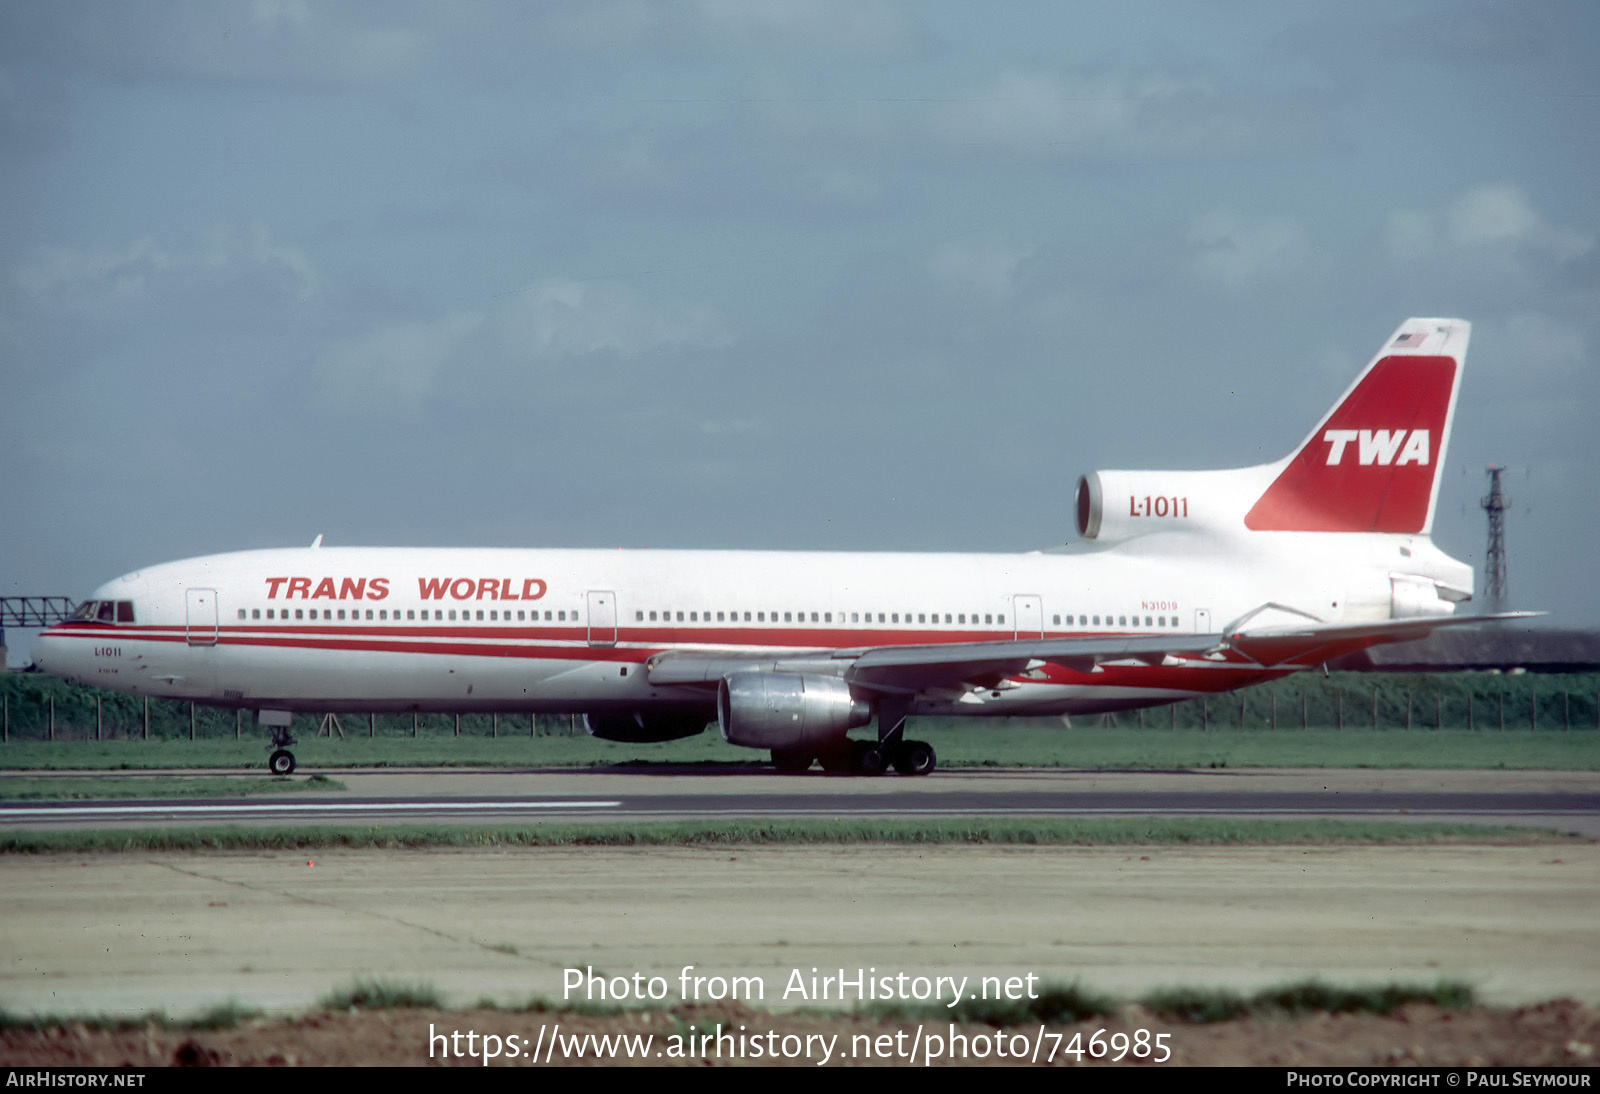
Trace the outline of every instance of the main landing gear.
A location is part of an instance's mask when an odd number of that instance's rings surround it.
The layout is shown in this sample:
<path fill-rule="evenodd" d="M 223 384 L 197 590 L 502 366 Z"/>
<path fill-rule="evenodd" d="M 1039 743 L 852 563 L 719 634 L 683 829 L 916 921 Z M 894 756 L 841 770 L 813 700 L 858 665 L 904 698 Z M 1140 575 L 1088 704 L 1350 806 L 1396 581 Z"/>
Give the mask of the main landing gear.
<path fill-rule="evenodd" d="M 816 756 L 806 750 L 772 750 L 773 767 L 783 773 L 799 773 L 807 771 L 815 759 L 820 761 L 824 770 L 836 774 L 851 774 L 865 776 L 882 775 L 891 765 L 900 775 L 917 776 L 931 774 L 938 764 L 932 744 L 917 740 L 899 740 L 887 745 L 881 742 L 848 739 L 840 745 Z"/>
<path fill-rule="evenodd" d="M 879 741 L 869 741 L 847 739 L 817 756 L 825 770 L 832 773 L 871 776 L 882 775 L 891 765 L 900 775 L 919 776 L 931 774 L 938 763 L 932 744 L 923 741 L 904 739 L 903 732 L 908 709 L 905 703 L 885 699 L 880 705 L 878 713 Z M 776 750 L 772 750 L 772 762 L 779 772 L 796 773 L 808 770 L 813 760 L 813 752 L 804 749 Z"/>

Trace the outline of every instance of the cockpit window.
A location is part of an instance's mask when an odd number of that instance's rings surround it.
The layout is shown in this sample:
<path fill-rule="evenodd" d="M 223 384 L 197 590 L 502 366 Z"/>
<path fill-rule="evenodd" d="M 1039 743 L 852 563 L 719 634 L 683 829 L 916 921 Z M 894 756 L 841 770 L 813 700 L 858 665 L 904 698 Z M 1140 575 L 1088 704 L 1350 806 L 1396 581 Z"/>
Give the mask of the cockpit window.
<path fill-rule="evenodd" d="M 68 618 L 71 621 L 85 621 L 132 624 L 135 620 L 134 606 L 132 600 L 118 601 L 86 601 L 77 606 Z"/>

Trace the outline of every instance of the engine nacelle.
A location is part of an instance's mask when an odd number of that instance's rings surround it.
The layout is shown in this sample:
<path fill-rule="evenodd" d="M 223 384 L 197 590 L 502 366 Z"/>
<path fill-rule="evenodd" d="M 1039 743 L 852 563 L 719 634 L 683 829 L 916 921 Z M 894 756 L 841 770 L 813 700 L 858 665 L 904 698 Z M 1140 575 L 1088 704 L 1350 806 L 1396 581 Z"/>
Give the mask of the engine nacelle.
<path fill-rule="evenodd" d="M 704 712 L 624 713 L 584 714 L 584 725 L 589 734 L 604 740 L 628 743 L 655 743 L 695 736 L 703 732 L 710 719 Z"/>
<path fill-rule="evenodd" d="M 1080 477 L 1075 488 L 1074 505 L 1078 532 L 1084 539 L 1116 542 L 1149 533 L 1195 531 L 1244 532 L 1243 516 L 1269 481 L 1270 468 L 1219 471 L 1094 471 Z"/>
<path fill-rule="evenodd" d="M 847 684 L 835 677 L 780 673 L 742 672 L 729 674 L 720 681 L 718 691 L 718 720 L 723 738 L 729 743 L 746 747 L 783 750 L 811 747 L 840 739 L 849 729 L 869 723 L 873 715 L 868 703 L 852 697 Z"/>

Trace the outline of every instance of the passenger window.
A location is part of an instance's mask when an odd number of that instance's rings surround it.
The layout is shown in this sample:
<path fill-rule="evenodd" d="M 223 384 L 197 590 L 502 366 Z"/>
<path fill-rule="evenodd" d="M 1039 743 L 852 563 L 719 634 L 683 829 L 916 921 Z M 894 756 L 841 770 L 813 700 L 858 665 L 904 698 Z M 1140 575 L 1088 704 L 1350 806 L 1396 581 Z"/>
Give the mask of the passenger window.
<path fill-rule="evenodd" d="M 992 625 L 993 621 L 991 614 L 985 614 L 984 621 L 986 625 Z"/>
<path fill-rule="evenodd" d="M 827 612 L 829 613 L 824 613 L 824 617 L 823 621 L 828 623 L 832 623 L 832 612 Z"/>
<path fill-rule="evenodd" d="M 894 612 L 891 616 L 891 622 L 898 624 L 899 620 L 899 614 Z"/>
<path fill-rule="evenodd" d="M 720 611 L 717 614 L 717 622 L 725 622 L 725 613 Z"/>
<path fill-rule="evenodd" d="M 339 609 L 337 613 L 338 619 L 342 621 L 345 619 L 345 609 Z"/>
<path fill-rule="evenodd" d="M 1170 624 L 1174 627 L 1179 627 L 1179 617 L 1173 616 Z"/>
<path fill-rule="evenodd" d="M 996 616 L 998 625 L 1005 625 L 1005 616 L 1002 614 Z"/>
<path fill-rule="evenodd" d="M 456 610 L 452 609 L 453 610 L 449 610 L 449 621 L 455 621 L 457 616 Z"/>
<path fill-rule="evenodd" d="M 784 612 L 784 622 L 792 622 L 792 612 Z"/>
<path fill-rule="evenodd" d="M 1127 621 L 1125 616 L 1118 616 L 1118 626 L 1125 626 Z"/>
<path fill-rule="evenodd" d="M 1157 617 L 1157 625 L 1160 627 L 1166 627 L 1166 617 Z"/>
<path fill-rule="evenodd" d="M 748 611 L 744 611 L 744 622 L 750 622 L 752 613 Z"/>
<path fill-rule="evenodd" d="M 814 611 L 810 613 L 810 621 L 814 623 L 818 622 L 818 613 Z"/>
<path fill-rule="evenodd" d="M 1144 626 L 1148 627 L 1152 626 L 1152 618 L 1148 616 L 1145 617 Z"/>

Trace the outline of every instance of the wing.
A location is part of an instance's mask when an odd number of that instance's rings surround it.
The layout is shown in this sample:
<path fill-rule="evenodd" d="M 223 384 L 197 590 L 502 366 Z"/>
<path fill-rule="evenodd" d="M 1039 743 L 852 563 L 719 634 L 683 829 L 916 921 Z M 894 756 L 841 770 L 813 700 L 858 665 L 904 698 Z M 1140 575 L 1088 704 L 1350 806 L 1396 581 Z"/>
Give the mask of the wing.
<path fill-rule="evenodd" d="M 654 655 L 645 664 L 650 683 L 665 685 L 713 685 L 732 672 L 816 673 L 841 677 L 854 688 L 883 695 L 908 695 L 945 687 L 991 687 L 1049 664 L 1091 674 L 1107 663 L 1159 665 L 1198 660 L 1245 662 L 1268 668 L 1308 668 L 1373 645 L 1416 640 L 1439 628 L 1526 619 L 1543 613 L 1512 612 L 1481 616 L 1444 616 L 1345 624 L 1310 622 L 1304 626 L 1245 630 L 1233 628 L 1222 634 L 1035 639 L 989 642 L 875 647 L 826 651 L 765 650 L 752 652 L 673 650 Z"/>

